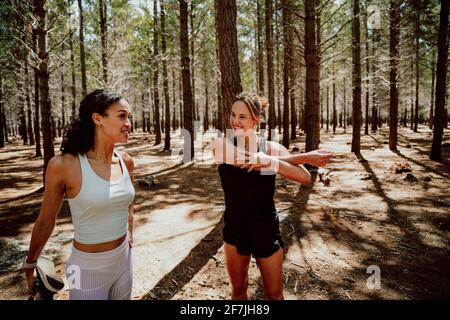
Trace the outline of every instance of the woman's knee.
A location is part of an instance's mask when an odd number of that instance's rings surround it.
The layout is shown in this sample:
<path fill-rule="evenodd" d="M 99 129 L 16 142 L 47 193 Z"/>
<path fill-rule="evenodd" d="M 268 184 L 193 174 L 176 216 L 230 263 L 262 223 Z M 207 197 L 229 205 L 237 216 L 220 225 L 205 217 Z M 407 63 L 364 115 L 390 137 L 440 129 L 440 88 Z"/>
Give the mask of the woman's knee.
<path fill-rule="evenodd" d="M 239 296 L 247 292 L 248 286 L 248 276 L 243 279 L 239 281 L 231 281 L 231 285 L 233 293 L 233 295 L 237 295 Z"/>

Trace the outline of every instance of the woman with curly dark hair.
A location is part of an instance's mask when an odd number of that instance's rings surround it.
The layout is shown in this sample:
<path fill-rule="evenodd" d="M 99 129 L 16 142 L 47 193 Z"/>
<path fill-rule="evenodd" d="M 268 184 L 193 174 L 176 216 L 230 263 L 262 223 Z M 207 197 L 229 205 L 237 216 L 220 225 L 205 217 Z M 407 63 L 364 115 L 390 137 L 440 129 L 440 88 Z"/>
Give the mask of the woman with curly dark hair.
<path fill-rule="evenodd" d="M 33 287 L 35 280 L 34 272 L 38 258 L 52 233 L 59 211 L 65 196 L 68 201 L 74 226 L 74 240 L 71 254 L 67 263 L 67 276 L 69 280 L 69 299 L 130 299 L 132 286 L 132 269 L 131 254 L 133 223 L 133 203 L 135 192 L 132 182 L 133 164 L 132 158 L 124 152 L 120 153 L 115 150 L 115 144 L 127 142 L 131 126 L 130 121 L 131 108 L 127 101 L 117 94 L 101 89 L 89 93 L 80 104 L 78 117 L 74 118 L 66 130 L 61 147 L 62 154 L 50 159 L 45 178 L 45 190 L 40 212 L 33 229 L 29 250 L 23 265 L 31 297 L 35 294 Z"/>

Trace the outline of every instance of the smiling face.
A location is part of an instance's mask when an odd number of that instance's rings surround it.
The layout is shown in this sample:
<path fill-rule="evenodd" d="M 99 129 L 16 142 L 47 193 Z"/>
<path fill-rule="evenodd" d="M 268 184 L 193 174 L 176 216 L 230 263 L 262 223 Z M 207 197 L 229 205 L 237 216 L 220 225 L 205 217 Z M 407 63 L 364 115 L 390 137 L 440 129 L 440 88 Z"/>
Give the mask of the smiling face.
<path fill-rule="evenodd" d="M 114 143 L 123 143 L 128 142 L 129 132 L 131 128 L 131 107 L 125 99 L 121 99 L 114 103 L 107 108 L 104 115 L 100 115 L 96 113 L 93 114 L 93 118 L 96 125 L 96 130 L 99 130 L 102 136 L 107 139 Z"/>
<path fill-rule="evenodd" d="M 242 134 L 248 130 L 253 129 L 257 122 L 253 117 L 248 107 L 245 102 L 239 100 L 232 104 L 230 119 L 230 123 L 236 135 Z"/>

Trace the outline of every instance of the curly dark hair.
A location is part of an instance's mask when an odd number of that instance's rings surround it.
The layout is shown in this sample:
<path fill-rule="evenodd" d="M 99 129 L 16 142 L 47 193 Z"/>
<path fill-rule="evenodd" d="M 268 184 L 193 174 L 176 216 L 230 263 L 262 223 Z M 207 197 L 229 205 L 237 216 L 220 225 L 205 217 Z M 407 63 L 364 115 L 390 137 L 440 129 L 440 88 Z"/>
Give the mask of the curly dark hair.
<path fill-rule="evenodd" d="M 106 115 L 105 112 L 112 104 L 123 98 L 119 94 L 103 89 L 98 89 L 86 95 L 80 104 L 79 111 L 79 115 L 71 118 L 71 123 L 66 126 L 60 150 L 65 154 L 69 153 L 75 156 L 79 154 L 83 155 L 93 147 L 95 142 L 95 125 L 91 116 L 95 113 L 102 115 Z"/>

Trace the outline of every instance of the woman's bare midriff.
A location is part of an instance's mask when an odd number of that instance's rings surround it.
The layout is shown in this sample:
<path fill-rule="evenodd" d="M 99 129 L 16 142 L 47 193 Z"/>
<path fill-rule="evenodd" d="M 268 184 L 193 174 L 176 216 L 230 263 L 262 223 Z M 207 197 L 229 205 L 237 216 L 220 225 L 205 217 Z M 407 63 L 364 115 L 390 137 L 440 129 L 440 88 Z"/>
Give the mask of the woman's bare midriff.
<path fill-rule="evenodd" d="M 80 243 L 75 240 L 73 244 L 75 248 L 81 251 L 89 253 L 96 253 L 108 251 L 112 250 L 120 246 L 126 238 L 126 235 L 125 235 L 121 237 L 121 238 L 107 242 L 98 244 L 84 244 Z"/>

